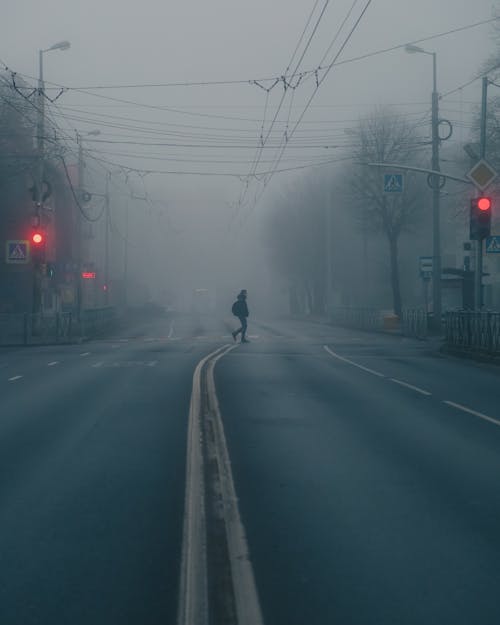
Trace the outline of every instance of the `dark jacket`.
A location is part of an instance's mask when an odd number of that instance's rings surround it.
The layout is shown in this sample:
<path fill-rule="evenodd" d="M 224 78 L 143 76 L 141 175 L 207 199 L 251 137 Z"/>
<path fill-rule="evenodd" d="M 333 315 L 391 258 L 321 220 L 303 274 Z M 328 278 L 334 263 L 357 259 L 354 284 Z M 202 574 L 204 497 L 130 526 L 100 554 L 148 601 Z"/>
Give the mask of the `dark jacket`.
<path fill-rule="evenodd" d="M 234 315 L 238 317 L 248 317 L 249 313 L 247 304 L 245 296 L 240 293 L 237 297 L 237 301 L 233 304 L 233 308 L 232 310 Z"/>

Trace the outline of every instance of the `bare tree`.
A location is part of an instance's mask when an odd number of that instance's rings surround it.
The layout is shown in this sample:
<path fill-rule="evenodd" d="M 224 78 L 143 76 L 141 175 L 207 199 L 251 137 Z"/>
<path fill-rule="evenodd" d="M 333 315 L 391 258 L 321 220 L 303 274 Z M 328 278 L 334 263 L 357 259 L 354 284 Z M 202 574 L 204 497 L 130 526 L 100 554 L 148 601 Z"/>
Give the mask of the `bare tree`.
<path fill-rule="evenodd" d="M 399 253 L 398 244 L 400 235 L 416 223 L 424 205 L 424 180 L 408 172 L 405 177 L 404 191 L 400 193 L 385 193 L 383 186 L 383 177 L 389 170 L 368 165 L 374 162 L 381 163 L 385 162 L 406 165 L 414 164 L 417 160 L 418 151 L 426 142 L 419 137 L 415 127 L 409 124 L 390 110 L 377 111 L 360 121 L 358 128 L 353 132 L 358 142 L 353 153 L 354 161 L 360 166 L 351 170 L 348 181 L 349 194 L 360 210 L 355 213 L 361 227 L 371 231 L 380 232 L 386 236 L 389 248 L 390 276 L 393 299 L 393 307 L 395 314 L 400 315 L 402 310 L 402 301 L 399 270 Z"/>

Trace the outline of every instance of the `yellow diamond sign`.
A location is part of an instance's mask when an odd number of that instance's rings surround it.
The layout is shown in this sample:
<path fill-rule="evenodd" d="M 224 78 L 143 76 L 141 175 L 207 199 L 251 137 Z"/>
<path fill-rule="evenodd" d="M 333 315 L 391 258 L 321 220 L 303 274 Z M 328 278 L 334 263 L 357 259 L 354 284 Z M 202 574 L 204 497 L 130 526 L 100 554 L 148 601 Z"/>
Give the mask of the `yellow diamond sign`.
<path fill-rule="evenodd" d="M 482 191 L 486 189 L 497 176 L 498 174 L 486 160 L 482 159 L 477 163 L 474 166 L 467 174 L 468 178 L 473 182 L 476 187 Z"/>

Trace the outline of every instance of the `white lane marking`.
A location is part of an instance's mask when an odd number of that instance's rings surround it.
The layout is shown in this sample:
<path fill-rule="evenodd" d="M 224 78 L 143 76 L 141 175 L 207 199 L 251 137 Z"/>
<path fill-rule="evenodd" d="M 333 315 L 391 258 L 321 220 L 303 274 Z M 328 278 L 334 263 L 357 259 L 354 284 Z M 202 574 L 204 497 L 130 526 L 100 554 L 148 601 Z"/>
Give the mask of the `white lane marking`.
<path fill-rule="evenodd" d="M 14 376 L 8 379 L 9 382 L 12 382 L 20 379 L 24 376 L 20 375 L 15 375 L 17 376 Z"/>
<path fill-rule="evenodd" d="M 168 339 L 172 339 L 174 332 L 174 323 L 173 319 L 170 323 L 169 332 L 167 337 Z"/>
<path fill-rule="evenodd" d="M 84 357 L 90 355 L 90 352 L 83 352 L 85 353 L 81 353 L 80 356 Z"/>
<path fill-rule="evenodd" d="M 207 623 L 207 592 L 205 534 L 204 492 L 204 478 L 203 455 L 201 444 L 201 429 L 200 416 L 202 405 L 202 394 L 201 373 L 205 363 L 222 351 L 226 350 L 228 346 L 222 346 L 207 356 L 198 363 L 194 371 L 188 421 L 185 494 L 179 601 L 177 625 L 191 625 L 195 623 L 203 624 Z"/>
<path fill-rule="evenodd" d="M 362 370 L 378 377 L 385 378 L 385 375 L 372 369 L 365 367 L 334 352 L 326 346 L 323 346 L 324 348 L 329 354 L 338 359 Z"/>
<path fill-rule="evenodd" d="M 224 512 L 227 540 L 235 598 L 238 625 L 263 625 L 263 619 L 252 565 L 249 554 L 249 549 L 245 529 L 242 522 L 238 505 L 238 499 L 235 487 L 230 458 L 215 386 L 214 371 L 217 362 L 236 346 L 230 345 L 227 350 L 220 353 L 210 360 L 207 367 L 207 387 L 209 399 L 209 405 L 213 411 L 213 425 L 215 444 L 215 453 L 219 470 L 221 497 Z"/>
<path fill-rule="evenodd" d="M 405 382 L 394 378 L 390 378 L 390 381 L 413 390 L 417 392 L 427 396 L 431 396 L 433 394 L 432 393 L 418 387 Z"/>
<path fill-rule="evenodd" d="M 46 365 L 49 366 L 54 366 L 60 363 L 58 362 L 60 361 L 54 361 L 50 362 Z"/>
<path fill-rule="evenodd" d="M 101 362 L 98 362 L 91 365 L 92 367 L 96 368 L 100 367 L 104 364 L 101 360 Z"/>
<path fill-rule="evenodd" d="M 158 361 L 156 360 L 152 361 L 150 361 L 146 363 L 146 366 L 153 367 L 157 365 L 158 363 Z"/>
<path fill-rule="evenodd" d="M 500 426 L 500 421 L 491 417 L 462 405 L 448 400 L 443 400 L 443 404 L 444 403 L 455 408 L 492 423 L 495 425 Z"/>

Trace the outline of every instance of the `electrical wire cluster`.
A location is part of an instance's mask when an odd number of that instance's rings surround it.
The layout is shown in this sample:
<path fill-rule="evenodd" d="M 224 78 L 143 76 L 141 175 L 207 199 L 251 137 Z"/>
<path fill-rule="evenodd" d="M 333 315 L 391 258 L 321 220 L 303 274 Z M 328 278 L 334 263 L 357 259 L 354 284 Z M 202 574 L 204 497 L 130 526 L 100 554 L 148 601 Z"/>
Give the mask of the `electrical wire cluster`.
<path fill-rule="evenodd" d="M 50 147 L 48 156 L 60 159 L 71 184 L 66 164 L 79 156 L 78 129 L 96 127 L 102 132 L 100 137 L 86 136 L 81 152 L 88 168 L 98 175 L 104 172 L 119 193 L 153 206 L 155 201 L 147 193 L 145 180 L 148 175 L 231 177 L 240 185 L 234 220 L 245 210 L 248 217 L 276 174 L 332 165 L 350 159 L 348 152 L 356 143 L 353 128 L 358 123 L 351 113 L 344 119 L 307 120 L 306 116 L 318 92 L 333 68 L 362 60 L 403 48 L 409 44 L 419 44 L 497 21 L 496 17 L 409 42 L 402 43 L 350 58 L 344 58 L 345 50 L 373 0 L 353 0 L 324 49 L 318 61 L 304 68 L 333 5 L 333 0 L 315 0 L 285 70 L 274 76 L 249 79 L 114 85 L 70 86 L 46 81 L 43 92 L 28 83 L 36 77 L 15 72 L 0 60 L 5 72 L 0 78 L 0 102 L 16 109 L 26 122 L 34 127 L 33 119 L 39 112 L 39 97 L 43 97 L 46 105 L 44 114 L 48 122 L 44 139 Z M 166 106 L 144 99 L 122 98 L 103 93 L 104 90 L 127 89 L 205 87 L 203 88 L 239 87 L 259 89 L 265 99 L 260 107 L 261 115 L 236 115 L 197 111 L 187 107 Z M 401 115 L 422 133 L 413 150 L 428 150 L 430 112 L 426 103 L 409 103 L 415 108 Z M 84 219 L 95 220 L 81 205 L 78 194 L 70 187 Z M 148 112 L 148 117 L 137 114 L 116 114 L 118 107 Z M 137 196 L 130 179 L 134 174 L 144 191 Z M 461 98 L 459 118 L 453 125 L 469 126 L 462 118 L 464 103 Z M 481 77 L 476 78 L 441 97 L 448 97 Z M 19 96 L 17 100 L 9 96 L 9 90 Z M 330 113 L 333 105 L 324 108 Z"/>

